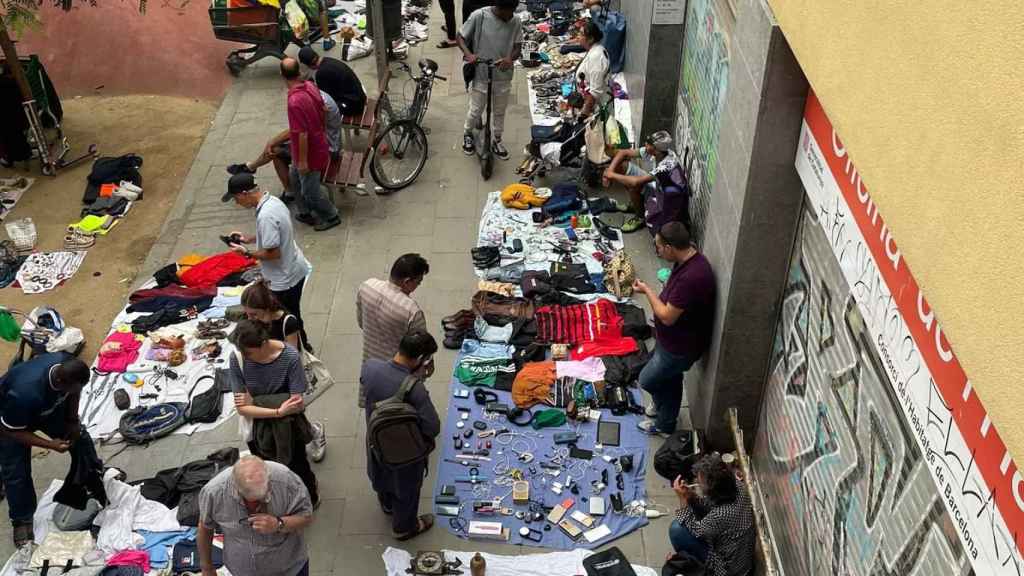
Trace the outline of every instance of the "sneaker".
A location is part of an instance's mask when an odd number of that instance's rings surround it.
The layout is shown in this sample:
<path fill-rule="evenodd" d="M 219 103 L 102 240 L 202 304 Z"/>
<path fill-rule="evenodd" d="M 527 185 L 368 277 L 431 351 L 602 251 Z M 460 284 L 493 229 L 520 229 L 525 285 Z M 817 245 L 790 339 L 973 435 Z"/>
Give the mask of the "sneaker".
<path fill-rule="evenodd" d="M 25 522 L 12 522 L 12 539 L 15 548 L 21 548 L 32 543 L 34 539 L 34 533 L 32 520 Z"/>
<path fill-rule="evenodd" d="M 307 454 L 313 462 L 318 463 L 324 460 L 326 453 L 327 439 L 325 433 L 325 425 L 321 422 L 312 422 L 313 434 L 313 439 L 306 447 Z"/>
<path fill-rule="evenodd" d="M 313 226 L 318 224 L 317 220 L 312 214 L 308 213 L 300 213 L 295 216 L 295 220 L 301 223 Z"/>
<path fill-rule="evenodd" d="M 645 408 L 644 414 L 649 418 L 653 418 L 657 416 L 657 409 L 653 402 L 650 402 Z"/>
<path fill-rule="evenodd" d="M 633 233 L 645 227 L 644 219 L 639 216 L 635 215 L 628 218 L 622 226 L 620 230 L 624 233 Z"/>
<path fill-rule="evenodd" d="M 509 152 L 503 144 L 501 140 L 496 139 L 492 143 L 492 151 L 496 157 L 504 161 L 509 159 L 510 155 Z"/>
<path fill-rule="evenodd" d="M 462 149 L 465 154 L 471 156 L 475 153 L 475 144 L 474 137 L 470 134 L 466 133 L 464 136 Z"/>
<path fill-rule="evenodd" d="M 341 224 L 340 216 L 336 216 L 329 220 L 320 222 L 314 226 L 314 230 L 318 232 L 329 230 Z"/>
<path fill-rule="evenodd" d="M 668 434 L 661 431 L 656 427 L 656 423 L 652 420 L 645 420 L 638 423 L 637 426 L 642 432 L 648 435 L 655 436 L 663 437 L 663 438 L 668 436 Z"/>
<path fill-rule="evenodd" d="M 240 164 L 234 164 L 227 166 L 226 171 L 230 174 L 235 175 L 241 173 L 255 173 L 255 171 L 249 168 L 247 164 L 242 163 Z"/>

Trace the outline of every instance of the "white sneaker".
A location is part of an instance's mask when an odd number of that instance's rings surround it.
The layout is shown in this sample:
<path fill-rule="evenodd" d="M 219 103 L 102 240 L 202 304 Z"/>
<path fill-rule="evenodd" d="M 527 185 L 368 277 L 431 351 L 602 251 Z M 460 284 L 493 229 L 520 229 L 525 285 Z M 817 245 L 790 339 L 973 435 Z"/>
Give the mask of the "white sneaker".
<path fill-rule="evenodd" d="M 645 420 L 638 423 L 637 426 L 641 431 L 648 435 L 655 436 L 663 437 L 663 438 L 669 435 L 657 429 L 656 424 L 653 420 Z"/>
<path fill-rule="evenodd" d="M 656 407 L 652 401 L 645 408 L 644 414 L 649 418 L 655 418 L 657 415 L 657 411 Z"/>
<path fill-rule="evenodd" d="M 312 461 L 317 463 L 322 461 L 325 457 L 326 453 L 327 440 L 325 432 L 325 425 L 321 422 L 312 422 L 313 434 L 313 439 L 306 447 L 307 454 Z"/>

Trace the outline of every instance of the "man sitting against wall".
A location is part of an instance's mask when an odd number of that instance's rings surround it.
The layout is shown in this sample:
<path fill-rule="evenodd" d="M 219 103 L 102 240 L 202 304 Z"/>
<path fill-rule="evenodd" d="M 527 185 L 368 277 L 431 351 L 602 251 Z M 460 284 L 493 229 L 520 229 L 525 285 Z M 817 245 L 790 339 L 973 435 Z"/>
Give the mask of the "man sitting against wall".
<path fill-rule="evenodd" d="M 673 483 L 673 488 L 679 499 L 679 506 L 669 530 L 669 537 L 676 554 L 669 559 L 669 565 L 678 569 L 703 564 L 706 576 L 746 576 L 753 571 L 756 533 L 753 510 L 748 490 L 744 481 L 738 478 L 716 452 L 702 457 L 694 466 L 696 484 L 687 484 L 681 475 Z"/>
<path fill-rule="evenodd" d="M 624 233 L 634 232 L 645 227 L 644 211 L 645 195 L 655 194 L 659 178 L 667 178 L 680 167 L 679 158 L 672 149 L 673 140 L 667 131 L 658 131 L 648 137 L 643 148 L 621 150 L 617 152 L 603 175 L 603 186 L 608 187 L 613 181 L 622 184 L 627 190 L 630 196 L 630 205 L 633 215 L 626 220 L 621 229 Z"/>

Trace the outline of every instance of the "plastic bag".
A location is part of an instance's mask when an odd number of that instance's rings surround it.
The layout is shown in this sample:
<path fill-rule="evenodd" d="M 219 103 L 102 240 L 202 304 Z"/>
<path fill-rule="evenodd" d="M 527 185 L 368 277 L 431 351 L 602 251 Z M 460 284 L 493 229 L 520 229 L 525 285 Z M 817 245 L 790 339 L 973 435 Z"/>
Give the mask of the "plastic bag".
<path fill-rule="evenodd" d="M 607 146 L 614 149 L 624 149 L 631 148 L 626 131 L 619 121 L 612 116 L 609 116 L 604 125 L 605 133 L 605 141 Z"/>
<path fill-rule="evenodd" d="M 285 6 L 285 14 L 289 25 L 296 38 L 303 38 L 307 35 L 309 26 L 307 16 L 299 5 L 295 0 L 289 0 Z"/>

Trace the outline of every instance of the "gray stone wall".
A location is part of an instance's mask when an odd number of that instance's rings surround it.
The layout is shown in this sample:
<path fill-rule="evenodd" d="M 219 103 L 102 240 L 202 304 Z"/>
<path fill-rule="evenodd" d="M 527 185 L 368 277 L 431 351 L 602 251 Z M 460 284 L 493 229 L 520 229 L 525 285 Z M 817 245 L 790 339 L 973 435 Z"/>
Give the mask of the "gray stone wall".
<path fill-rule="evenodd" d="M 718 168 L 704 215 L 701 246 L 715 270 L 719 289 L 713 340 L 706 357 L 687 374 L 687 392 L 694 426 L 707 429 L 713 441 L 723 446 L 731 446 L 731 436 L 722 417 L 730 405 L 739 408 L 740 423 L 750 440 L 754 437 L 779 305 L 803 194 L 794 163 L 808 83 L 764 0 L 738 0 L 735 26 L 729 42 L 728 88 L 720 119 L 717 153 Z"/>

